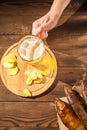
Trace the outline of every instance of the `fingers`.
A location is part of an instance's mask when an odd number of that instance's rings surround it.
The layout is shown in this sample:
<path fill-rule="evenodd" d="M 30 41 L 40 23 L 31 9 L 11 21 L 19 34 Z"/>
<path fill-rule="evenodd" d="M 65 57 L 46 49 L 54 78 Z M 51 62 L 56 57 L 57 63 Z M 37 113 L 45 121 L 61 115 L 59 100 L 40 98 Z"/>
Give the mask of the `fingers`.
<path fill-rule="evenodd" d="M 42 31 L 38 33 L 33 35 L 40 37 L 42 39 L 46 39 L 48 36 L 48 32 L 43 30 L 44 31 Z"/>
<path fill-rule="evenodd" d="M 47 38 L 48 37 L 48 33 L 45 29 L 45 24 L 43 23 L 44 24 L 40 24 L 40 22 L 36 21 L 32 24 L 32 34 L 37 36 L 43 39 Z"/>
<path fill-rule="evenodd" d="M 43 39 L 46 39 L 48 36 L 48 32 L 46 31 L 42 31 L 41 33 L 40 31 L 39 37 Z"/>
<path fill-rule="evenodd" d="M 39 20 L 35 21 L 32 25 L 32 34 L 36 35 L 41 31 L 40 27 L 40 23 L 37 21 Z"/>

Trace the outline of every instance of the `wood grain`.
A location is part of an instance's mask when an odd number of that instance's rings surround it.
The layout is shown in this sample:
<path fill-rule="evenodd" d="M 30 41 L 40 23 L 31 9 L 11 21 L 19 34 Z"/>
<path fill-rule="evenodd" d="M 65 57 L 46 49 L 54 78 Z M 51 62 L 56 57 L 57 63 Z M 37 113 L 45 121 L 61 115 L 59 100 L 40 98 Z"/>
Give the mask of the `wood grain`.
<path fill-rule="evenodd" d="M 22 33 L 28 34 L 30 33 L 30 29 L 32 25 L 33 22 L 37 19 L 46 14 L 49 10 L 51 6 L 52 2 L 53 1 L 49 2 L 49 1 L 43 4 L 41 2 L 37 3 L 39 2 L 34 3 L 36 2 L 30 3 L 32 2 L 25 2 L 27 1 L 23 2 L 24 1 L 20 2 L 19 0 L 18 5 L 16 2 L 12 2 L 8 1 L 9 2 L 4 2 L 3 7 L 1 4 L 0 9 L 0 18 L 1 16 L 0 23 L 0 34 L 24 34 Z M 68 6 L 62 15 L 58 23 L 58 27 L 59 26 L 66 22 L 84 2 L 86 0 L 73 0 L 75 1 L 71 1 L 70 5 Z M 33 18 L 32 16 L 33 13 Z M 35 8 L 35 12 L 34 10 Z"/>
<path fill-rule="evenodd" d="M 21 97 L 18 96 L 18 97 L 7 90 L 3 84 L 1 80 L 0 81 L 1 88 L 0 95 L 0 101 L 25 101 L 23 100 L 28 101 L 54 101 L 56 97 L 56 96 L 60 96 L 60 97 L 64 96 L 64 93 L 63 88 L 64 84 L 63 82 L 68 83 L 66 84 L 74 85 L 75 83 L 80 81 L 81 80 L 82 80 L 84 73 L 85 73 L 82 65 L 80 61 L 75 60 L 75 59 L 68 56 L 63 56 L 65 55 L 61 56 L 60 55 L 60 60 L 57 61 L 59 61 L 58 64 L 58 73 L 54 83 L 48 91 L 41 95 L 37 98 L 31 99 L 32 98 L 28 99 L 25 99 Z M 61 82 L 59 82 L 60 80 Z"/>
<path fill-rule="evenodd" d="M 0 130 L 7 130 L 5 129 L 10 130 L 30 130 L 28 129 L 33 130 L 50 130 L 51 128 L 41 127 L 28 127 L 24 126 L 26 127 L 0 127 Z M 53 130 L 58 130 L 58 128 L 53 128 L 52 129 Z"/>
<path fill-rule="evenodd" d="M 79 0 L 74 0 L 75 4 L 69 5 L 67 9 L 64 12 L 59 22 L 60 26 L 56 28 L 49 32 L 49 36 L 47 40 L 47 42 L 50 48 L 54 53 L 56 57 L 58 65 L 58 74 L 54 83 L 49 91 L 35 98 L 24 98 L 16 95 L 7 90 L 0 78 L 0 130 L 38 130 L 50 130 L 50 129 L 54 130 L 58 130 L 57 120 L 54 102 L 55 102 L 55 98 L 59 97 L 63 97 L 65 95 L 64 93 L 63 86 L 66 84 L 72 85 L 81 80 L 82 80 L 84 74 L 87 70 L 87 15 L 86 7 L 85 10 L 83 5 L 83 10 L 78 10 L 75 14 L 75 12 L 78 8 L 76 7 L 80 7 Z M 31 28 L 33 20 L 34 21 L 42 16 L 47 13 L 50 8 L 53 1 L 51 0 L 43 0 L 45 1 L 37 0 L 28 0 L 30 1 L 24 0 L 14 0 L 16 1 L 8 0 L 0 1 L 0 59 L 8 48 L 16 42 L 18 42 L 21 38 L 27 34 L 31 33 Z M 85 0 L 81 0 L 82 2 Z"/>
<path fill-rule="evenodd" d="M 25 127 L 23 126 L 30 127 L 45 127 L 56 128 L 57 126 L 57 121 L 55 107 L 54 102 L 48 103 L 46 103 L 42 102 L 44 103 L 38 102 L 40 103 L 34 102 L 21 102 L 23 103 L 19 102 L 3 102 L 1 103 L 0 104 L 0 127 L 5 127 L 3 126 L 12 127 Z"/>

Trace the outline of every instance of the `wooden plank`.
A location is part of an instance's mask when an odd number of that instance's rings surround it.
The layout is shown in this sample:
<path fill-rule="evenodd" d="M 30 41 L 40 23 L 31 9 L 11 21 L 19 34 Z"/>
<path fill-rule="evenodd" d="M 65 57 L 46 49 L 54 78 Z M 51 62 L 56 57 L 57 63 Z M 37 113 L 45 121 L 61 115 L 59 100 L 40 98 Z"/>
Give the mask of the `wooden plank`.
<path fill-rule="evenodd" d="M 58 75 L 55 82 L 54 83 L 50 89 L 51 90 L 49 90 L 45 93 L 41 95 L 37 98 L 34 99 L 36 101 L 53 101 L 56 95 L 57 96 L 63 96 L 64 94 L 63 89 L 59 89 L 63 87 L 60 86 L 63 86 L 62 83 L 61 83 L 57 85 L 55 84 L 59 81 L 61 81 L 69 84 L 72 85 L 76 82 L 82 79 L 84 72 L 84 67 L 82 65 L 84 62 L 81 62 L 74 58 L 74 57 L 67 55 L 63 53 L 60 53 L 58 49 L 57 52 L 54 53 L 56 57 L 58 65 Z M 8 91 L 3 84 L 1 80 L 0 81 L 0 89 L 1 87 L 0 94 L 0 101 L 17 101 L 15 100 L 20 101 L 32 101 L 34 100 L 30 98 L 27 98 L 25 99 L 21 97 L 15 95 Z M 9 36 L 9 35 L 7 36 L 3 35 L 5 36 L 0 36 L 0 59 L 2 56 L 3 53 L 4 55 L 5 50 L 15 42 L 19 40 L 22 35 L 13 35 Z M 51 43 L 50 47 L 54 47 L 55 44 L 53 44 L 50 42 Z M 85 63 L 85 68 L 87 68 L 87 66 Z M 81 51 L 80 49 L 79 53 L 80 55 L 80 51 Z M 85 59 L 83 60 L 85 61 Z M 49 96 L 48 94 L 49 92 Z"/>
<path fill-rule="evenodd" d="M 9 4 L 13 3 L 14 5 L 14 3 L 22 5 L 20 4 L 24 4 L 33 3 L 38 3 L 39 1 L 39 3 L 52 2 L 52 0 L 43 0 L 45 1 L 37 0 L 28 0 L 30 1 L 24 0 L 26 1 L 22 0 L 14 0 L 16 1 L 8 0 L 4 0 L 0 1 L 0 3 L 11 3 Z"/>
<path fill-rule="evenodd" d="M 1 36 L 3 34 L 7 35 L 5 34 L 29 34 L 31 29 L 32 23 L 34 20 L 34 18 L 33 20 L 31 16 L 18 16 L 18 19 L 17 16 L 7 16 L 3 17 L 5 16 L 0 16 L 0 20 L 1 18 L 0 23 L 0 30 L 1 34 L 0 32 Z"/>
<path fill-rule="evenodd" d="M 17 6 L 13 5 L 7 5 L 9 4 L 1 6 L 0 7 L 0 34 L 28 34 L 31 32 L 29 31 L 32 25 L 32 22 L 39 18 L 47 13 L 50 8 L 51 5 L 48 3 L 43 4 L 45 5 L 34 4 L 34 5 L 29 3 L 29 5 L 24 5 L 20 6 L 20 7 L 16 5 Z M 64 23 L 77 9 L 79 5 L 79 2 L 76 2 L 74 5 L 72 4 L 65 10 L 59 22 L 58 21 L 58 25 L 60 25 Z M 81 14 L 81 16 L 82 18 L 84 14 Z M 85 0 L 79 0 L 83 2 Z"/>
<path fill-rule="evenodd" d="M 35 12 L 34 9 L 40 13 L 42 11 L 43 13 L 45 9 L 45 12 L 48 11 L 51 6 L 53 2 L 53 0 L 46 0 L 42 1 L 38 0 L 28 0 L 30 1 L 24 0 L 26 1 L 22 0 L 14 0 L 16 1 L 8 0 L 3 0 L 5 1 L 0 1 L 0 15 L 9 15 L 7 14 L 13 15 L 11 14 L 15 15 L 19 15 L 17 14 L 23 15 L 28 14 L 29 16 L 29 12 L 32 12 L 33 10 L 33 14 Z M 82 3 L 84 3 L 85 0 L 75 0 L 71 1 L 71 2 L 67 8 L 64 14 L 65 16 L 65 13 L 73 14 L 73 12 L 74 12 L 80 7 Z M 43 11 L 42 9 L 43 7 Z M 38 8 L 35 8 L 36 7 Z"/>
<path fill-rule="evenodd" d="M 65 83 L 72 85 L 77 81 L 77 82 L 81 80 L 82 79 L 84 74 L 84 70 L 81 64 L 86 63 L 86 59 L 87 51 L 86 47 L 87 35 L 86 31 L 87 31 L 86 23 L 87 19 L 86 14 L 87 16 L 87 12 L 85 13 L 78 13 L 75 15 L 68 21 L 63 25 L 53 30 L 49 33 L 49 37 L 47 41 L 49 45 L 49 47 L 53 50 L 58 62 L 58 76 L 49 91 L 36 98 L 25 98 L 17 96 L 13 94 L 9 91 L 6 89 L 1 80 L 0 81 L 0 129 L 3 130 L 7 129 L 10 130 L 29 130 L 27 129 L 36 130 L 41 130 L 39 129 L 46 130 L 57 130 L 57 121 L 55 108 L 54 103 L 56 97 L 60 97 L 65 95 L 64 94 L 63 86 L 66 85 Z M 26 0 L 20 4 L 19 0 L 16 4 L 16 0 L 15 2 L 10 2 L 10 0 L 7 0 L 5 4 L 2 1 L 2 5 L 0 5 L 0 53 L 0 59 L 7 48 L 17 41 L 23 36 L 30 33 L 31 29 L 32 22 L 46 13 L 50 7 L 50 0 L 49 0 L 45 5 L 43 1 L 43 10 L 40 2 L 36 5 L 35 1 L 31 1 L 31 3 L 27 3 L 27 7 L 26 4 Z M 83 62 L 77 61 L 77 60 L 77 59 L 81 60 Z M 87 64 L 85 64 L 86 69 L 87 68 Z M 65 17 L 63 14 L 63 18 L 65 19 Z M 63 82 L 59 82 L 60 79 Z"/>
<path fill-rule="evenodd" d="M 44 103 L 38 102 L 40 103 L 34 102 L 21 102 L 23 103 L 19 102 L 3 102 L 1 103 L 0 104 L 0 127 L 6 127 L 4 126 L 9 127 L 41 127 L 56 128 L 57 126 L 57 117 L 56 113 L 55 106 L 54 102 L 48 103 L 46 103 L 42 102 Z"/>
<path fill-rule="evenodd" d="M 6 16 L 10 15 L 19 16 L 17 15 L 22 15 L 22 16 L 26 15 L 30 16 L 28 15 L 32 16 L 33 13 L 33 17 L 36 13 L 37 11 L 38 14 L 36 15 L 41 15 L 41 13 L 44 14 L 50 9 L 51 5 L 51 3 L 42 1 L 38 3 L 39 2 L 33 1 L 35 2 L 31 1 L 33 2 L 28 1 L 26 2 L 27 1 L 18 2 L 18 3 L 14 1 L 10 1 L 12 2 L 5 2 L 1 4 L 0 3 L 0 8 L 1 12 L 0 10 L 0 16 L 3 15 L 5 16 L 8 15 Z"/>
<path fill-rule="evenodd" d="M 54 33 L 53 33 L 54 35 L 51 34 L 47 40 L 47 43 L 50 48 L 54 53 L 56 56 L 57 60 L 59 59 L 59 55 L 63 57 L 65 57 L 61 55 L 65 55 L 68 59 L 69 56 L 79 58 L 84 56 L 85 58 L 83 58 L 84 63 L 85 61 L 85 59 L 87 54 L 87 43 L 86 45 L 87 38 L 86 34 L 83 34 L 80 36 L 79 32 L 78 35 L 72 35 L 68 36 L 68 33 L 62 36 L 62 38 L 59 34 L 59 38 L 55 31 Z M 13 44 L 16 42 L 18 42 L 24 35 L 25 37 L 24 33 L 23 35 L 4 35 L 0 36 L 0 60 L 2 56 L 7 48 L 8 48 Z M 56 35 L 56 38 L 54 36 Z M 72 65 L 76 66 L 73 64 L 72 64 Z M 64 32 L 63 30 L 62 32 Z"/>
<path fill-rule="evenodd" d="M 56 34 L 56 32 L 53 33 L 52 32 L 50 36 L 49 34 L 49 38 L 47 39 L 47 43 L 50 48 L 54 53 L 57 59 L 58 62 L 59 60 L 59 55 L 63 57 L 67 57 L 67 58 L 71 56 L 72 57 L 74 57 L 82 61 L 82 62 L 86 62 L 87 60 L 87 43 L 86 45 L 87 39 L 87 35 L 85 34 L 81 34 L 81 37 L 79 32 L 77 36 L 77 34 L 75 35 L 69 35 L 68 37 L 68 32 L 66 35 L 66 32 L 64 36 L 63 34 L 61 38 L 60 34 L 58 37 L 59 32 L 57 35 Z M 4 35 L 0 36 L 0 60 L 2 56 L 6 50 L 8 48 L 13 44 L 16 42 L 18 42 L 24 35 L 25 37 L 24 33 L 23 35 Z M 75 65 L 76 67 L 76 64 L 72 64 L 72 62 L 73 61 L 69 60 L 69 65 L 66 63 L 67 66 L 69 66 L 71 61 L 71 63 L 74 67 Z M 64 35 L 64 30 L 62 31 L 63 33 Z M 62 65 L 65 66 L 65 64 Z M 66 55 L 64 56 L 61 55 Z M 56 37 L 54 36 L 56 35 Z"/>
<path fill-rule="evenodd" d="M 50 101 L 54 101 L 54 100 L 56 96 L 59 97 L 63 96 L 64 95 L 63 88 L 64 85 L 66 85 L 62 83 L 58 83 L 58 84 L 55 88 L 55 84 L 53 84 L 53 86 L 47 91 L 43 94 L 37 97 L 33 98 L 26 98 L 18 96 L 10 92 L 3 84 L 1 80 L 0 81 L 0 100 L 1 102 L 8 101 L 8 102 L 11 101 L 21 101 L 19 102 L 28 101 L 37 101 L 35 102 L 43 101 L 47 101 L 45 102 Z"/>
<path fill-rule="evenodd" d="M 0 81 L 0 100 L 1 102 L 6 101 L 22 101 L 20 102 L 25 101 L 38 101 L 36 102 L 41 101 L 55 101 L 53 100 L 57 97 L 61 97 L 65 95 L 63 87 L 67 84 L 72 85 L 70 86 L 74 85 L 74 84 L 79 82 L 83 79 L 85 71 L 84 73 L 84 70 L 81 68 L 64 68 L 60 67 L 58 70 L 58 76 L 56 78 L 54 83 L 53 84 L 46 92 L 39 96 L 35 98 L 25 98 L 18 96 L 17 96 L 9 91 L 3 84 L 1 80 Z"/>
<path fill-rule="evenodd" d="M 10 130 L 50 130 L 50 128 L 42 127 L 0 127 L 0 130 L 7 130 L 5 129 Z M 52 128 L 52 130 L 58 130 L 58 128 Z"/>
<path fill-rule="evenodd" d="M 11 14 L 12 16 L 15 15 L 16 15 L 16 16 L 20 14 L 21 15 L 29 15 L 29 13 L 34 15 L 35 12 L 37 14 L 34 16 L 38 16 L 34 19 L 36 19 L 40 17 L 48 12 L 51 6 L 53 1 L 50 0 L 46 1 L 41 1 L 35 0 L 37 1 L 32 1 L 30 0 L 29 2 L 25 0 L 26 1 L 19 1 L 21 0 L 17 1 L 13 1 L 7 0 L 9 1 L 5 1 L 3 2 L 2 0 L 0 8 L 0 13 L 1 15 L 5 14 L 6 15 Z M 73 0 L 73 2 L 72 0 L 66 9 L 65 9 L 58 23 L 58 26 L 61 25 L 67 21 L 67 19 L 68 19 L 78 10 L 85 1 L 86 0 Z M 43 11 L 42 9 L 43 7 Z"/>
<path fill-rule="evenodd" d="M 49 43 L 48 43 L 51 49 L 55 49 L 53 47 L 57 48 L 57 45 L 60 47 L 57 51 L 54 51 L 54 53 L 56 57 L 58 64 L 58 75 L 56 80 L 49 91 L 45 93 L 37 98 L 34 99 L 36 101 L 53 101 L 55 97 L 55 95 L 62 96 L 63 96 L 64 92 L 63 93 L 63 89 L 61 89 L 62 84 L 58 85 L 60 84 L 56 85 L 56 84 L 59 80 L 61 81 L 69 84 L 72 85 L 77 81 L 81 80 L 84 73 L 84 69 L 82 65 L 84 62 L 81 62 L 75 59 L 72 54 L 72 49 L 70 49 L 73 45 L 74 39 L 75 38 L 79 39 L 80 45 L 82 48 L 83 49 L 85 50 L 86 48 L 85 44 L 86 40 L 86 36 L 84 36 L 80 39 L 78 35 L 75 36 L 73 36 L 73 40 L 72 44 L 68 44 L 70 43 L 67 41 L 65 46 L 66 48 L 64 52 L 61 49 L 61 44 L 62 43 L 63 45 L 63 38 L 61 38 L 60 37 L 55 40 L 54 39 L 55 43 L 55 44 L 51 44 L 53 43 L 49 41 L 53 40 L 51 39 L 48 40 Z M 0 59 L 4 53 L 6 49 L 14 43 L 18 41 L 23 35 L 2 35 L 4 36 L 0 36 Z M 20 101 L 33 101 L 33 99 L 28 99 L 27 98 L 25 99 L 21 97 L 19 97 L 13 94 L 6 89 L 1 80 L 0 81 L 0 85 L 1 89 L 0 94 L 0 101 L 17 101 L 15 100 Z M 79 56 L 81 52 L 84 53 L 81 55 L 85 56 L 84 55 L 86 56 L 86 52 L 85 51 L 81 51 L 82 50 L 78 48 L 78 52 Z M 71 50 L 71 51 L 70 55 L 67 55 L 67 48 Z M 61 42 L 61 43 L 56 44 L 57 41 L 58 40 L 59 42 L 59 38 Z M 75 45 L 74 46 L 76 46 L 75 51 L 77 50 L 78 43 Z M 82 44 L 80 40 L 81 40 L 85 43 L 83 45 L 83 42 Z M 87 68 L 87 65 L 84 66 Z M 46 94 L 50 93 L 49 94 L 49 95 Z M 85 57 L 84 60 L 85 61 Z M 69 38 L 68 39 L 69 41 Z"/>
<path fill-rule="evenodd" d="M 10 15 L 6 16 L 2 15 L 0 17 L 0 35 L 5 34 L 29 34 L 31 30 L 32 26 L 32 24 L 35 20 L 39 18 L 46 13 L 38 11 L 37 12 L 36 10 L 34 14 L 33 11 L 31 14 L 22 16 L 23 15 Z M 54 28 L 51 32 L 53 36 L 55 34 L 54 39 L 58 34 L 58 36 L 61 35 L 61 36 L 66 35 L 75 35 L 79 33 L 81 34 L 85 34 L 87 29 L 86 23 L 87 19 L 87 13 L 78 13 L 79 16 L 75 15 L 77 16 L 74 16 L 70 19 L 63 25 L 55 29 Z M 37 13 L 40 12 L 40 14 Z M 33 17 L 32 15 L 33 12 Z M 66 31 L 67 33 L 64 32 Z M 56 32 L 56 34 L 54 33 Z"/>

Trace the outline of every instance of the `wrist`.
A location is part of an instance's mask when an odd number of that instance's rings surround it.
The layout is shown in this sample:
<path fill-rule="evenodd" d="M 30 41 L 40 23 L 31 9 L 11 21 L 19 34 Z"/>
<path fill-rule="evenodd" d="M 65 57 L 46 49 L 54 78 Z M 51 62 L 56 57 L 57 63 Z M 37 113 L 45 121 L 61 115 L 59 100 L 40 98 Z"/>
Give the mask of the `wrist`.
<path fill-rule="evenodd" d="M 56 17 L 60 18 L 60 17 L 62 14 L 64 10 L 67 6 L 71 0 L 54 0 L 54 1 L 50 9 L 51 14 L 52 14 Z"/>
<path fill-rule="evenodd" d="M 53 9 L 50 9 L 48 13 L 51 15 L 49 16 L 55 17 L 53 18 L 59 19 L 60 15 L 60 11 L 57 11 Z"/>

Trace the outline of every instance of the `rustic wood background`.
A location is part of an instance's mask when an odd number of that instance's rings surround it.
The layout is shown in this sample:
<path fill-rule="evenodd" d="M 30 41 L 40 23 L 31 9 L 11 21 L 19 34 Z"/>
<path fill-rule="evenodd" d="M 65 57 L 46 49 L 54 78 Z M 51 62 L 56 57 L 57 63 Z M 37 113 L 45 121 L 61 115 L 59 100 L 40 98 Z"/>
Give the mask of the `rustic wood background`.
<path fill-rule="evenodd" d="M 64 15 L 63 13 L 62 20 L 65 20 L 66 16 L 71 16 L 69 15 L 73 14 L 63 25 L 61 20 L 60 23 L 61 26 L 59 26 L 51 31 L 50 30 L 49 36 L 47 40 L 47 42 L 49 46 L 53 51 L 56 57 L 58 65 L 58 74 L 53 85 L 52 86 L 47 92 L 35 98 L 25 98 L 17 96 L 12 93 L 5 87 L 0 78 L 0 130 L 42 130 L 50 130 L 50 129 L 54 130 L 58 130 L 57 119 L 57 117 L 55 107 L 55 98 L 64 96 L 63 86 L 67 83 L 67 84 L 72 85 L 82 80 L 87 68 L 87 2 L 82 6 L 74 13 L 73 10 L 72 6 L 70 6 L 71 10 L 69 13 L 68 9 Z M 42 1 L 38 0 L 20 0 L 16 1 L 6 0 L 0 0 L 0 60 L 6 49 L 7 49 L 13 44 L 18 41 L 24 36 L 31 33 L 32 23 L 33 21 L 47 13 L 48 9 L 49 10 L 52 3 L 52 0 L 46 0 Z M 76 7 L 78 3 L 77 1 L 76 5 Z"/>

